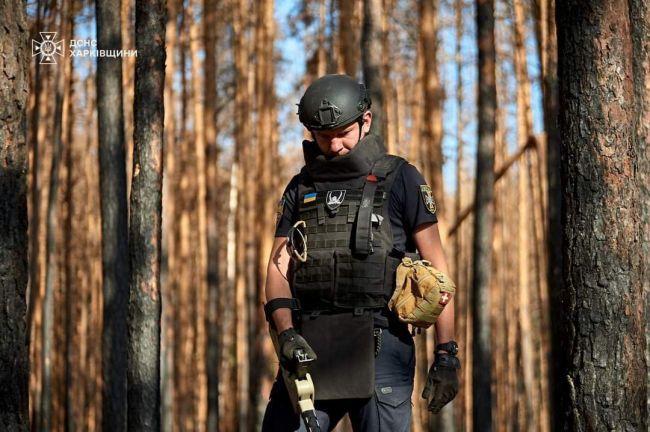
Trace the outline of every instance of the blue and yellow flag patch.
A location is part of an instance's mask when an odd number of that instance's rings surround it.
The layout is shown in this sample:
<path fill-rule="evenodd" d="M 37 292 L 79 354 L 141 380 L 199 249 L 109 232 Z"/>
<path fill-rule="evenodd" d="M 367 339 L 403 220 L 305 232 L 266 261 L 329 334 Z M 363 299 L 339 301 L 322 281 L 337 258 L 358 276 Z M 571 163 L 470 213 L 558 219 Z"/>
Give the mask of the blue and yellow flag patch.
<path fill-rule="evenodd" d="M 303 202 L 303 203 L 307 203 L 312 202 L 316 200 L 316 195 L 318 195 L 314 192 L 312 193 L 311 193 L 304 195 Z"/>

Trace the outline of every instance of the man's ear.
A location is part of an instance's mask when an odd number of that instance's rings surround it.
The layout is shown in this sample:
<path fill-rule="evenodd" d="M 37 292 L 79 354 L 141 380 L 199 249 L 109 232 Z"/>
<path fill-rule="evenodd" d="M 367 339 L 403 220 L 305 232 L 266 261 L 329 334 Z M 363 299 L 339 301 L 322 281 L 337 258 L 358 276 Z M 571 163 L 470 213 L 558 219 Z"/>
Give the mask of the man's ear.
<path fill-rule="evenodd" d="M 372 112 L 370 111 L 366 111 L 363 116 L 363 128 L 365 133 L 369 133 L 372 122 Z"/>

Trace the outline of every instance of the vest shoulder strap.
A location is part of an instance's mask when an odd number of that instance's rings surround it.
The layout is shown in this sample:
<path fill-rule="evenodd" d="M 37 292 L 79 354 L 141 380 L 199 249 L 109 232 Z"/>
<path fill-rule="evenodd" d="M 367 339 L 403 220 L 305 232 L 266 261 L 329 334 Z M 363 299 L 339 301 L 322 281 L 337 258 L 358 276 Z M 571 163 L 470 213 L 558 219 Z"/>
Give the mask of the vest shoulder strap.
<path fill-rule="evenodd" d="M 399 169 L 406 161 L 402 157 L 387 154 L 375 162 L 370 175 L 367 178 L 363 188 L 361 202 L 357 217 L 354 239 L 354 253 L 362 255 L 367 255 L 373 252 L 371 225 L 372 227 L 372 215 L 374 196 L 379 182 L 381 182 L 387 198 L 390 196 L 390 192 L 395 176 Z"/>
<path fill-rule="evenodd" d="M 376 176 L 381 179 L 384 191 L 389 195 L 392 185 L 397 174 L 403 165 L 407 163 L 405 159 L 399 156 L 387 154 L 376 162 L 373 168 L 372 173 Z"/>

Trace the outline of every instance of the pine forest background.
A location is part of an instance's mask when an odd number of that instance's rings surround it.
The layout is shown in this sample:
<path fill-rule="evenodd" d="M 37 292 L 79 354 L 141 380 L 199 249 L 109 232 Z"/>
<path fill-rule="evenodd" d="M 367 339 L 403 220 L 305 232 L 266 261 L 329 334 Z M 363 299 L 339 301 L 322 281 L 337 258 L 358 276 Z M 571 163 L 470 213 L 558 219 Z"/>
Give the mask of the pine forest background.
<path fill-rule="evenodd" d="M 448 430 L 550 431 L 553 427 L 553 395 L 563 391 L 552 371 L 563 361 L 552 354 L 553 325 L 561 325 L 563 312 L 553 312 L 552 304 L 561 304 L 563 247 L 561 200 L 580 198 L 562 192 L 559 128 L 558 47 L 555 0 L 494 0 L 494 110 L 487 112 L 493 123 L 493 167 L 477 182 L 477 149 L 486 127 L 481 125 L 482 58 L 477 13 L 485 13 L 491 2 L 462 0 L 168 0 L 153 44 L 165 42 L 164 101 L 138 99 L 136 57 L 125 56 L 101 67 L 92 55 L 70 56 L 69 40 L 100 40 L 117 49 L 138 50 L 138 59 L 146 55 L 137 44 L 136 1 L 30 0 L 25 4 L 29 39 L 39 39 L 39 32 L 55 32 L 64 42 L 64 55 L 52 66 L 30 59 L 27 108 L 29 271 L 26 321 L 29 340 L 29 422 L 33 431 L 123 430 L 127 387 L 124 380 L 126 340 L 120 338 L 127 312 L 118 297 L 128 289 L 129 239 L 128 206 L 133 210 L 132 179 L 146 176 L 134 150 L 134 136 L 143 136 L 134 119 L 164 102 L 162 141 L 162 228 L 159 289 L 151 297 L 161 305 L 160 386 L 160 428 L 165 431 L 258 431 L 277 367 L 262 309 L 266 268 L 273 236 L 277 203 L 285 185 L 303 164 L 301 142 L 305 135 L 296 117 L 296 105 L 307 84 L 324 73 L 346 73 L 367 83 L 372 93 L 375 131 L 384 136 L 388 151 L 403 156 L 420 169 L 435 193 L 445 254 L 458 289 L 456 297 L 456 336 L 461 348 L 460 393 L 438 416 L 429 416 L 420 394 L 433 355 L 434 331 L 416 334 L 417 364 L 411 431 Z M 639 113 L 631 136 L 641 137 L 637 162 L 624 163 L 612 182 L 624 189 L 627 178 L 646 185 L 644 195 L 610 194 L 614 221 L 627 209 L 643 222 L 632 231 L 638 253 L 629 252 L 632 267 L 647 268 L 648 183 L 633 173 L 647 169 L 648 69 L 648 11 L 641 1 L 599 3 L 592 8 L 610 17 L 629 14 L 637 20 L 614 22 L 609 46 L 635 58 L 633 79 L 614 62 L 609 65 L 622 87 L 633 81 Z M 598 353 L 640 349 L 636 373 L 626 377 L 638 400 L 647 401 L 647 270 L 623 293 L 629 327 L 616 327 L 611 319 L 623 307 L 592 304 L 577 318 L 632 334 L 611 341 L 598 331 L 585 350 L 586 362 L 604 370 L 625 364 Z M 573 414 L 573 430 L 645 430 L 648 421 L 645 402 L 618 416 Z M 485 211 L 480 190 L 490 191 L 491 240 L 481 256 L 474 235 L 477 211 Z M 472 382 L 486 378 L 491 419 L 480 425 Z M 610 226 L 577 224 L 576 245 L 584 235 L 606 239 Z M 589 2 L 570 2 L 557 16 L 574 19 Z M 567 87 L 567 93 L 593 92 L 594 98 L 616 99 L 616 91 L 599 93 L 595 85 L 589 90 Z M 104 144 L 117 135 L 123 153 L 101 153 Z M 102 212 L 116 212 L 116 226 L 102 228 Z M 98 111 L 117 107 L 123 118 L 98 117 Z M 596 412 L 609 404 L 586 390 Z M 488 275 L 486 291 L 476 291 L 478 273 Z M 479 342 L 490 346 L 488 358 L 471 348 Z M 577 341 L 585 327 L 576 326 L 567 340 Z M 602 287 L 602 276 L 583 281 L 587 286 Z M 588 140 L 587 125 L 570 135 Z M 611 42 L 631 33 L 630 46 Z M 602 119 L 625 114 L 624 110 L 600 113 Z M 599 371 L 577 383 L 599 381 Z M 579 150 L 561 157 L 582 161 Z M 638 204 L 620 207 L 616 196 Z M 580 47 L 581 40 L 567 36 L 565 42 Z M 102 366 L 114 363 L 118 376 Z M 351 430 L 346 419 L 336 430 Z M 104 80 L 120 75 L 121 82 Z"/>

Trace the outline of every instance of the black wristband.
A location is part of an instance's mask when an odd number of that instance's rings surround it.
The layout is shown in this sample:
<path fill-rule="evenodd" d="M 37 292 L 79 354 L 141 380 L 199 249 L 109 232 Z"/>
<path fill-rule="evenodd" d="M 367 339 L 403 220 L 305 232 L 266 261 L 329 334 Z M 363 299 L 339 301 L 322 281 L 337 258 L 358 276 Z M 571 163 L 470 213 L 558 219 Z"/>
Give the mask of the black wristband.
<path fill-rule="evenodd" d="M 452 340 L 445 343 L 439 344 L 436 347 L 436 353 L 439 351 L 445 351 L 450 355 L 455 356 L 458 352 L 458 344 L 454 341 Z"/>

